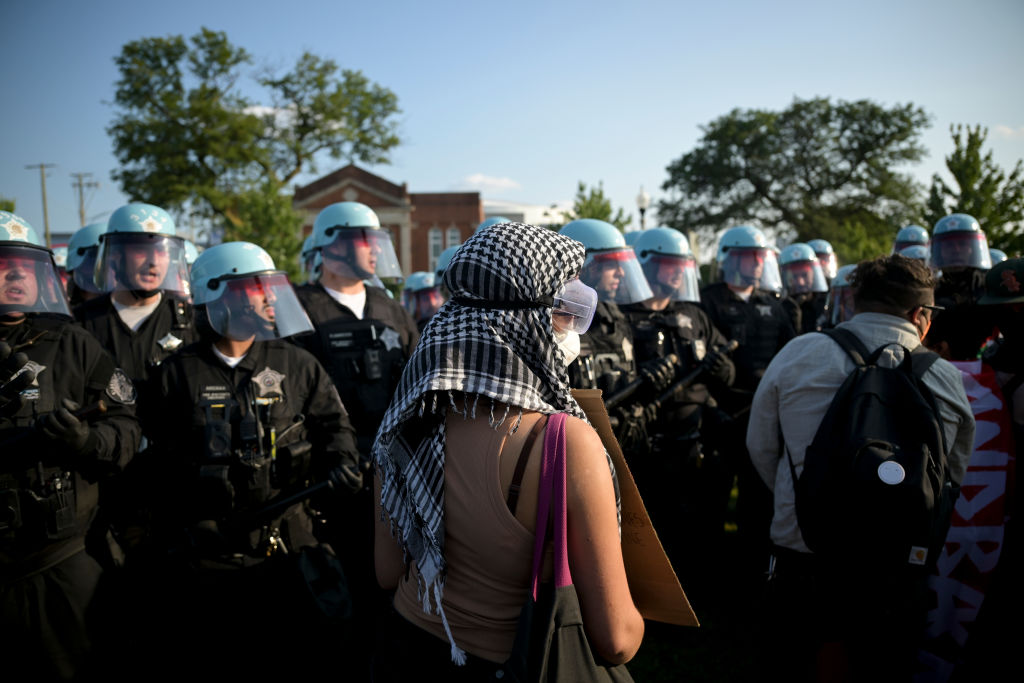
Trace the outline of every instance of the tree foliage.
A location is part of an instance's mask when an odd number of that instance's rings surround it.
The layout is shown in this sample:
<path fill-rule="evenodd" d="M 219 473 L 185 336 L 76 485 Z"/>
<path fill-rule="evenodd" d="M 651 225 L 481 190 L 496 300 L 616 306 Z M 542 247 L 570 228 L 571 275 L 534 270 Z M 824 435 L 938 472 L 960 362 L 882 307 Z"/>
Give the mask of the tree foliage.
<path fill-rule="evenodd" d="M 953 213 L 966 213 L 977 219 L 985 232 L 991 246 L 1000 248 L 1011 254 L 1024 252 L 1024 161 L 1019 160 L 1008 175 L 993 162 L 991 150 L 983 153 L 983 147 L 989 131 L 979 125 L 973 128 L 957 125 L 949 127 L 955 150 L 945 158 L 946 166 L 957 186 L 956 190 L 951 189 L 936 173 L 933 177 L 928 196 L 926 218 L 930 226 L 944 216 Z"/>
<path fill-rule="evenodd" d="M 0 210 L 15 213 L 15 200 L 0 196 Z"/>
<path fill-rule="evenodd" d="M 926 152 L 918 140 L 930 117 L 921 109 L 909 103 L 888 108 L 867 100 L 833 102 L 828 98 L 796 99 L 784 110 L 736 109 L 702 127 L 703 136 L 696 147 L 667 166 L 669 177 L 662 186 L 673 198 L 659 202 L 659 221 L 686 232 L 694 231 L 704 245 L 714 244 L 718 231 L 739 224 L 755 224 L 778 236 L 804 241 L 818 237 L 830 241 L 844 263 L 889 251 L 895 230 L 921 215 L 917 199 L 921 191 L 910 175 L 896 171 L 899 166 L 920 160 Z"/>
<path fill-rule="evenodd" d="M 394 117 L 399 113 L 396 95 L 354 70 L 341 70 L 334 61 L 304 52 L 292 69 L 278 75 L 269 69 L 255 70 L 251 54 L 230 42 L 225 33 L 204 28 L 187 40 L 182 36 L 145 38 L 127 43 L 115 59 L 119 73 L 113 103 L 117 112 L 108 129 L 120 166 L 112 176 L 128 196 L 181 212 L 185 207 L 223 229 L 226 235 L 246 234 L 262 244 L 273 243 L 289 229 L 298 249 L 297 215 L 281 197 L 290 182 L 303 172 L 315 172 L 317 156 L 371 163 L 388 163 L 390 150 L 399 144 Z M 246 74 L 262 92 L 262 101 L 253 100 L 241 84 Z M 252 206 L 273 207 L 272 216 L 253 223 Z M 286 254 L 267 249 L 277 261 Z"/>
<path fill-rule="evenodd" d="M 563 212 L 563 216 L 566 222 L 583 218 L 602 220 L 615 226 L 621 231 L 630 223 L 631 217 L 620 208 L 614 211 L 610 199 L 606 197 L 603 188 L 603 182 L 599 182 L 597 186 L 588 189 L 584 181 L 579 181 L 577 190 L 572 209 L 568 212 Z"/>

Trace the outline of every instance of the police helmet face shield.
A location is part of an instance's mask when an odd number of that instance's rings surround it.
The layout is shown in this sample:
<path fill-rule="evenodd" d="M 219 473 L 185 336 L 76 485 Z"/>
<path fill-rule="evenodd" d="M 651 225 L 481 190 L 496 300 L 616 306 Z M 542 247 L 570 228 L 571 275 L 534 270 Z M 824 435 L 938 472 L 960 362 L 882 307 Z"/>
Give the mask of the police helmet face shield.
<path fill-rule="evenodd" d="M 785 289 L 788 294 L 817 293 L 823 293 L 828 291 L 828 285 L 823 270 L 819 261 L 798 260 L 783 264 L 781 268 Z"/>
<path fill-rule="evenodd" d="M 586 284 L 596 290 L 599 300 L 623 304 L 636 303 L 651 298 L 653 295 L 634 252 L 631 248 L 588 252 L 579 278 Z"/>
<path fill-rule="evenodd" d="M 976 231 L 949 231 L 935 234 L 932 239 L 931 248 L 931 265 L 937 269 L 946 269 L 958 267 L 969 267 L 988 270 L 992 266 L 991 257 L 984 232 Z"/>
<path fill-rule="evenodd" d="M 97 287 L 94 276 L 99 246 L 92 246 L 80 248 L 78 264 L 71 272 L 73 280 L 76 286 L 83 290 L 94 293 L 99 293 L 101 290 Z"/>
<path fill-rule="evenodd" d="M 783 288 L 777 258 L 774 250 L 770 247 L 731 247 L 726 250 L 721 267 L 724 281 L 733 286 L 745 288 L 751 286 L 773 292 L 781 292 Z"/>
<path fill-rule="evenodd" d="M 221 294 L 205 303 L 207 316 L 212 327 L 218 334 L 236 341 L 277 339 L 312 331 L 312 324 L 296 295 L 285 273 L 277 272 L 245 275 L 223 279 L 216 283 Z"/>
<path fill-rule="evenodd" d="M 681 301 L 700 302 L 699 292 L 700 284 L 695 258 L 691 255 L 660 254 L 654 253 L 648 256 L 644 264 L 643 269 L 654 296 L 668 297 L 671 301 Z"/>
<path fill-rule="evenodd" d="M 829 294 L 829 298 L 827 306 L 830 310 L 830 319 L 833 326 L 851 319 L 854 314 L 854 307 L 853 288 L 848 285 L 842 285 L 837 287 L 833 286 Z"/>
<path fill-rule="evenodd" d="M 339 276 L 366 279 L 374 275 L 380 278 L 402 279 L 402 272 L 389 234 L 386 230 L 369 228 L 348 228 L 339 226 L 326 229 L 325 236 L 328 241 L 320 250 L 323 268 Z"/>
<path fill-rule="evenodd" d="M 60 275 L 49 250 L 29 243 L 7 242 L 0 244 L 0 316 L 19 317 L 26 313 L 46 313 L 72 317 Z"/>
<path fill-rule="evenodd" d="M 131 291 L 148 296 L 161 291 L 173 292 L 185 298 L 190 297 L 189 268 L 185 259 L 184 238 L 158 233 L 132 232 L 108 232 L 101 237 L 94 276 L 96 285 L 100 292 Z"/>
<path fill-rule="evenodd" d="M 574 278 L 563 284 L 553 298 L 552 303 L 552 317 L 562 329 L 582 334 L 586 332 L 592 321 L 598 301 L 598 296 L 595 290 L 578 279 Z"/>
<path fill-rule="evenodd" d="M 440 285 L 415 290 L 403 289 L 402 294 L 402 300 L 403 306 L 417 322 L 428 319 L 434 315 L 446 301 L 440 290 Z"/>

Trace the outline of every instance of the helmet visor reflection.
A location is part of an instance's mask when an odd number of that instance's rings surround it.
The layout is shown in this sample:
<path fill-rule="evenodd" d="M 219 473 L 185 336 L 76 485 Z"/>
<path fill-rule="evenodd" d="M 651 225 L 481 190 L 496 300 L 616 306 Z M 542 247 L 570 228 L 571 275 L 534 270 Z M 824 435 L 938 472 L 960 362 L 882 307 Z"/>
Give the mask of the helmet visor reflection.
<path fill-rule="evenodd" d="M 221 296 L 207 304 L 207 316 L 213 329 L 220 335 L 238 341 L 283 338 L 313 330 L 308 316 L 301 305 L 286 275 L 281 272 L 267 274 L 243 276 L 224 281 L 225 291 Z"/>
<path fill-rule="evenodd" d="M 641 302 L 653 296 L 633 249 L 588 253 L 580 278 L 587 285 L 595 289 L 600 301 L 609 301 L 619 304 L 627 304 Z"/>

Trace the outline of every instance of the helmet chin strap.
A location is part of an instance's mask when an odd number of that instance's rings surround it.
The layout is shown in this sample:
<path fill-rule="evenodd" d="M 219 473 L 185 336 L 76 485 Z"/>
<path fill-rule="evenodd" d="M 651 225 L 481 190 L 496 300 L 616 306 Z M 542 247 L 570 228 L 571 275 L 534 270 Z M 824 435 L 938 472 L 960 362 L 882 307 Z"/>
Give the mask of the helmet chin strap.
<path fill-rule="evenodd" d="M 325 255 L 325 260 L 331 260 L 342 263 L 350 269 L 356 278 L 363 280 L 370 278 L 375 274 L 371 271 L 368 271 L 360 267 L 355 261 L 353 255 L 338 256 L 330 255 Z"/>

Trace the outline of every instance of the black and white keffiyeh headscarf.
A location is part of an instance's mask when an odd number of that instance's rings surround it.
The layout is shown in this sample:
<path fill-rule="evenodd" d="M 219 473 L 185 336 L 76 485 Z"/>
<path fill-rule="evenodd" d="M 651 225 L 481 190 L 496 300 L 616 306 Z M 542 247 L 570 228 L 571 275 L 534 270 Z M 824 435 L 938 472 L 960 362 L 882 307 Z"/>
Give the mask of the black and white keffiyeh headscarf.
<path fill-rule="evenodd" d="M 456 394 L 465 397 L 464 414 L 475 417 L 477 408 L 489 410 L 491 425 L 496 428 L 507 418 L 519 421 L 524 410 L 548 414 L 566 412 L 586 420 L 584 412 L 571 396 L 564 357 L 555 342 L 550 309 L 551 298 L 565 282 L 578 276 L 586 255 L 583 244 L 545 228 L 517 223 L 501 223 L 475 233 L 455 254 L 443 277 L 452 297 L 430 320 L 405 368 L 396 392 L 382 422 L 373 447 L 373 456 L 382 487 L 381 504 L 391 521 L 393 531 L 409 558 L 416 562 L 422 581 L 420 593 L 424 611 L 439 613 L 452 646 L 453 661 L 464 664 L 465 656 L 453 641 L 441 604 L 445 574 L 444 543 L 444 511 L 445 416 Z M 496 411 L 497 401 L 506 406 Z"/>

